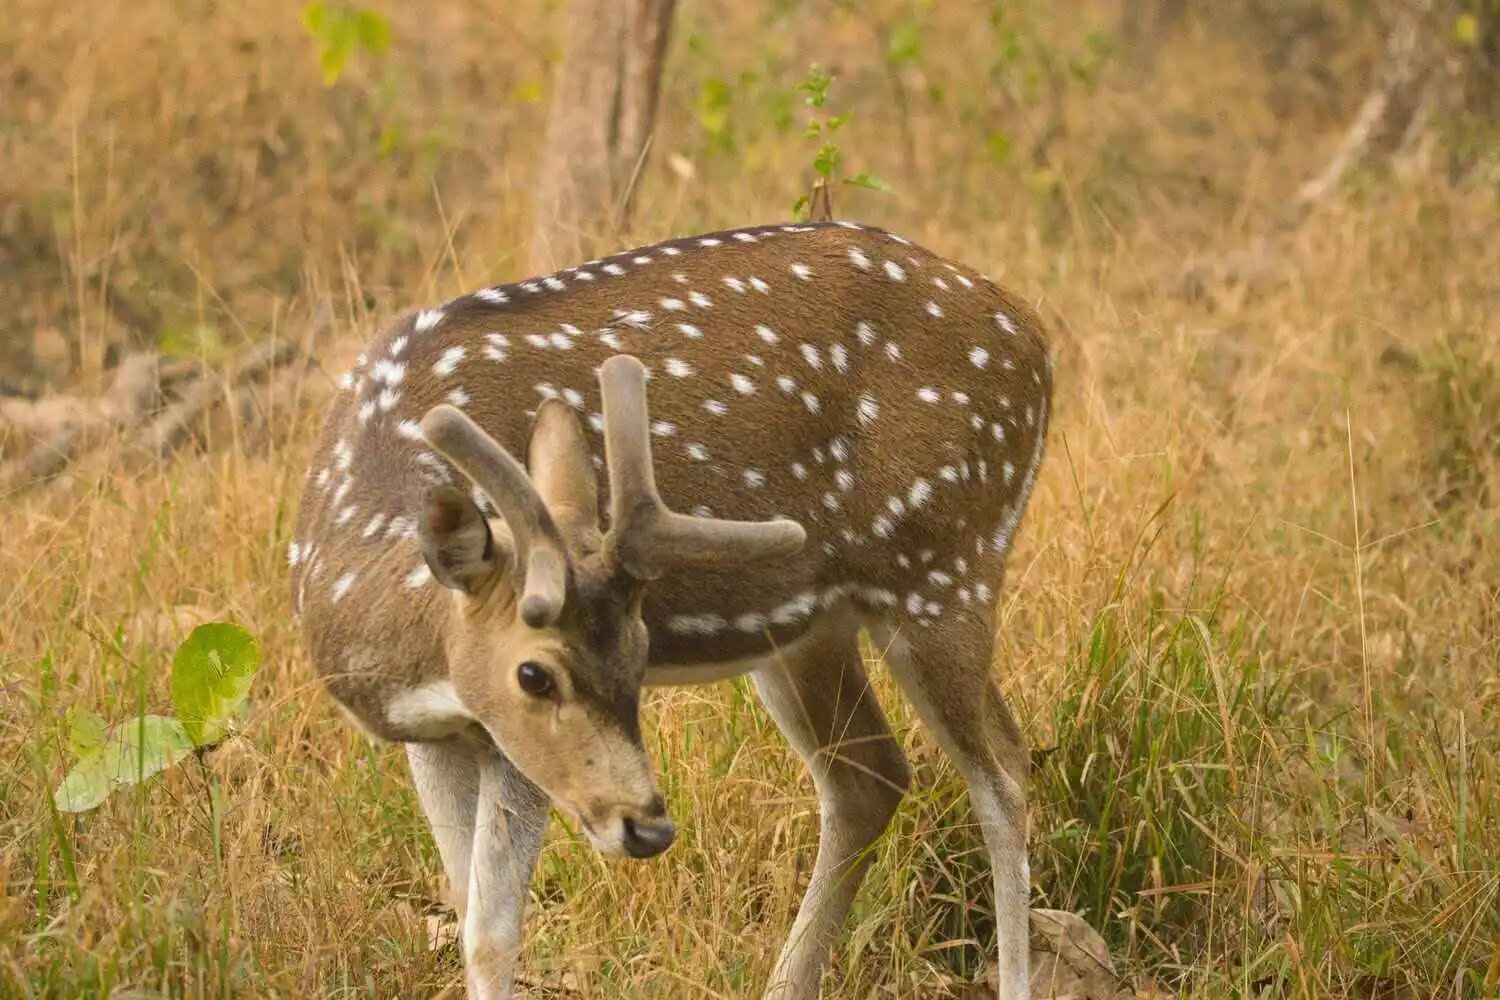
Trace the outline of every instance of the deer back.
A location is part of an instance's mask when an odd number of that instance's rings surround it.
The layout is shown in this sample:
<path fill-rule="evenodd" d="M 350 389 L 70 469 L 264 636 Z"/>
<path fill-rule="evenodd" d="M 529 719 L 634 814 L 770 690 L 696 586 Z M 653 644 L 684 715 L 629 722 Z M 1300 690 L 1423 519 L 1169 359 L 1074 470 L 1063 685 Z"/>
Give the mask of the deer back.
<path fill-rule="evenodd" d="M 362 670 L 347 650 L 376 644 L 393 684 L 441 667 L 443 609 L 413 539 L 424 492 L 439 483 L 469 485 L 423 441 L 419 423 L 429 408 L 444 401 L 461 409 L 506 448 L 522 455 L 540 401 L 560 398 L 586 422 L 595 466 L 603 466 L 598 367 L 614 353 L 632 353 L 647 365 L 652 447 L 658 487 L 669 507 L 699 515 L 752 521 L 783 517 L 802 523 L 809 536 L 799 556 L 745 571 L 705 569 L 673 573 L 649 584 L 645 612 L 654 663 L 719 662 L 753 656 L 804 631 L 820 608 L 847 598 L 866 609 L 928 627 L 946 614 L 988 612 L 1042 457 L 1053 388 L 1047 342 L 1036 313 L 981 274 L 888 232 L 847 222 L 755 227 L 672 240 L 521 282 L 487 288 L 405 316 L 372 341 L 342 382 L 310 469 L 291 552 L 293 598 L 313 636 L 313 655 L 320 671 Z M 496 517 L 495 505 L 475 489 L 482 511 Z M 609 508 L 608 483 L 600 483 L 601 515 Z"/>

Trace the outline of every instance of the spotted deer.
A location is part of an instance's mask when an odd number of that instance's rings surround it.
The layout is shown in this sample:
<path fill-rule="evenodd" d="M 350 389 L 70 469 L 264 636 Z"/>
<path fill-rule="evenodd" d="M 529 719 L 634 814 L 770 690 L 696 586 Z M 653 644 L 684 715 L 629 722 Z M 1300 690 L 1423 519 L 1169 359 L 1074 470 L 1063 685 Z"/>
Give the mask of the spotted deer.
<path fill-rule="evenodd" d="M 641 736 L 642 687 L 709 683 L 748 674 L 764 706 L 811 772 L 820 805 L 820 839 L 813 872 L 764 996 L 812 999 L 880 836 L 909 786 L 908 765 L 868 684 L 857 635 L 865 628 L 924 724 L 964 775 L 993 867 L 1000 1000 L 1028 996 L 1028 881 L 1025 792 L 1028 752 L 991 669 L 995 610 L 1007 556 L 1041 464 L 1053 389 L 1048 345 L 1035 312 L 982 275 L 882 229 L 844 222 L 747 228 L 661 242 L 518 283 L 482 289 L 406 316 L 374 339 L 342 380 L 309 471 L 289 555 L 292 597 L 312 664 L 335 700 L 374 738 L 402 743 L 458 907 L 469 997 L 485 1000 L 512 996 L 526 898 L 551 806 L 572 817 L 601 852 L 644 859 L 661 854 L 676 836 Z"/>

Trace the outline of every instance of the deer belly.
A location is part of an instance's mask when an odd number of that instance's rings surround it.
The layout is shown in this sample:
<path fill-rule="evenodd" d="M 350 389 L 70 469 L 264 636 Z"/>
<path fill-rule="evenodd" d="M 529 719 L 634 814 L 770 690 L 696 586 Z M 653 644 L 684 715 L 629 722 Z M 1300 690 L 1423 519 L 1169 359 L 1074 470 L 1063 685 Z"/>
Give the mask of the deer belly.
<path fill-rule="evenodd" d="M 656 659 L 658 648 L 653 635 L 652 658 L 643 681 L 646 687 L 681 686 L 715 683 L 751 673 L 777 663 L 781 658 L 791 655 L 805 642 L 811 641 L 810 626 L 804 626 L 798 635 L 789 637 L 783 642 L 760 641 L 758 647 L 727 659 L 697 660 L 687 648 L 670 650 L 682 657 L 660 662 Z M 730 647 L 721 643 L 716 649 L 721 653 Z"/>

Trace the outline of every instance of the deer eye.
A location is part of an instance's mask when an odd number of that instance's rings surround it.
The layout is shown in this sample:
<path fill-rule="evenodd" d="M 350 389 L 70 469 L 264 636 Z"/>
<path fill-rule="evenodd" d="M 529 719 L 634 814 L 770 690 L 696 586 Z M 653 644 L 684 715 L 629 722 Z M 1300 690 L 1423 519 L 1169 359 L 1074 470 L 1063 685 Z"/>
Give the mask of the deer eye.
<path fill-rule="evenodd" d="M 517 671 L 518 684 L 527 695 L 538 698 L 544 698 L 549 696 L 554 692 L 555 686 L 553 679 L 548 670 L 541 665 L 533 661 L 527 661 L 520 664 Z"/>

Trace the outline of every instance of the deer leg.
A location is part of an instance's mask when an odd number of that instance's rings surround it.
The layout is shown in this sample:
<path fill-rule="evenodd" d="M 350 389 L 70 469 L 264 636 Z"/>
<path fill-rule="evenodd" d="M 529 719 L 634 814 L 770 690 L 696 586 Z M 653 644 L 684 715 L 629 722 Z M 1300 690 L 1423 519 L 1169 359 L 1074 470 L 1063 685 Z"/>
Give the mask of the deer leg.
<path fill-rule="evenodd" d="M 463 934 L 464 956 L 469 1000 L 510 1000 L 514 987 L 516 961 L 521 948 L 524 911 L 549 814 L 547 797 L 494 748 L 478 752 L 479 781 Z"/>
<path fill-rule="evenodd" d="M 978 818 L 992 866 L 997 933 L 999 1000 L 1025 1000 L 1029 995 L 1029 869 L 1027 851 L 1026 787 L 1029 758 L 1025 741 L 992 673 L 993 633 L 991 614 L 951 606 L 948 617 L 928 627 L 904 625 L 899 634 L 887 628 L 873 630 L 886 663 L 923 722 L 967 781 L 971 808 Z"/>
<path fill-rule="evenodd" d="M 409 743 L 405 746 L 416 792 L 432 831 L 446 875 L 453 904 L 461 923 L 464 918 L 470 874 L 470 860 L 474 837 L 474 826 L 480 782 L 479 747 L 454 740 L 441 742 Z"/>
<path fill-rule="evenodd" d="M 872 859 L 871 847 L 880 837 L 907 789 L 909 778 L 907 763 L 869 686 L 859 652 L 857 622 L 852 614 L 832 617 L 827 628 L 799 644 L 798 649 L 751 674 L 758 695 L 779 728 L 811 772 L 819 798 L 820 838 L 813 874 L 771 977 L 765 1000 L 810 1000 L 818 995 L 820 976 Z"/>

